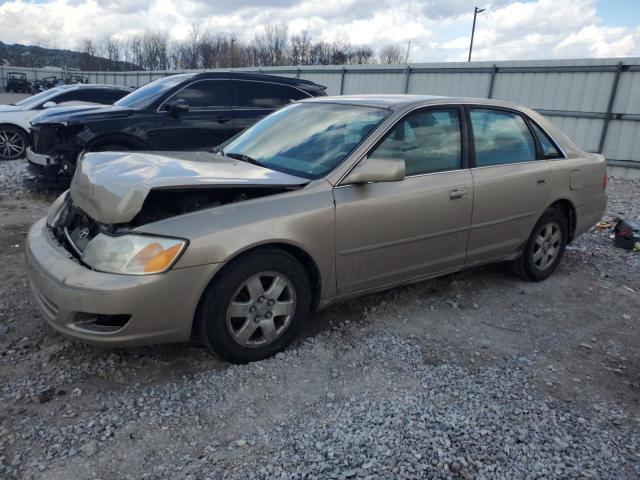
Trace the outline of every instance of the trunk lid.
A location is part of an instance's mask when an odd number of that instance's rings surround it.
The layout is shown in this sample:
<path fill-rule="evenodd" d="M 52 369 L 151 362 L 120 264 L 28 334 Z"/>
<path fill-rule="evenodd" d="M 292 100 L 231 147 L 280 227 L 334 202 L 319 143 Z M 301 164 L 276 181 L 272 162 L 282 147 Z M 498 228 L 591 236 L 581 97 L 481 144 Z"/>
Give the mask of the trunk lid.
<path fill-rule="evenodd" d="M 263 167 L 206 152 L 104 152 L 87 154 L 80 163 L 71 182 L 70 193 L 73 203 L 96 221 L 105 224 L 120 224 L 130 222 L 140 211 L 146 198 L 151 190 L 162 189 L 172 189 L 179 190 L 205 188 L 271 187 L 300 186 L 306 184 L 310 180 L 279 172 Z"/>

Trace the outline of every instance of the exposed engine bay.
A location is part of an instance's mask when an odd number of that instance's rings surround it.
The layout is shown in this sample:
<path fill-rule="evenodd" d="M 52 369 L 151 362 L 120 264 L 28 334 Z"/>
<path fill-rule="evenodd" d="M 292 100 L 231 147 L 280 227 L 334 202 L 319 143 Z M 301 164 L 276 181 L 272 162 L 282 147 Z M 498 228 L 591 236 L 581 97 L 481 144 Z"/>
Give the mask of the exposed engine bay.
<path fill-rule="evenodd" d="M 139 212 L 130 223 L 108 225 L 97 222 L 79 207 L 73 203 L 69 195 L 52 229 L 53 235 L 70 253 L 79 258 L 90 241 L 99 233 L 107 233 L 113 235 L 128 233 L 134 228 L 164 219 L 205 209 L 285 192 L 300 188 L 300 186 L 269 187 L 239 187 L 209 187 L 174 189 L 154 189 L 149 192 Z"/>
<path fill-rule="evenodd" d="M 155 189 L 150 191 L 145 200 L 141 210 L 127 226 L 133 228 L 163 219 L 185 214 L 192 212 L 223 205 L 276 194 L 301 188 L 298 186 L 288 186 L 284 187 L 228 187 L 185 189 Z"/>

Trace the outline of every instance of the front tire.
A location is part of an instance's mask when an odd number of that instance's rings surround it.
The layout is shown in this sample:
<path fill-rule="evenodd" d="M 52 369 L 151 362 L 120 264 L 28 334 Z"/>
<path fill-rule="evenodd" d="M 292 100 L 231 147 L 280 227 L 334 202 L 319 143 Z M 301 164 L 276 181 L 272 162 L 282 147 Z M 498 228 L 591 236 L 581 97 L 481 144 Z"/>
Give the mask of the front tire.
<path fill-rule="evenodd" d="M 543 214 L 535 226 L 521 256 L 513 262 L 514 271 L 525 280 L 534 282 L 541 281 L 549 277 L 557 268 L 562 258 L 568 239 L 568 231 L 567 220 L 560 210 L 553 208 L 549 208 Z"/>
<path fill-rule="evenodd" d="M 203 295 L 196 317 L 196 324 L 207 347 L 224 359 L 233 363 L 246 363 L 267 358 L 285 349 L 297 336 L 303 322 L 309 313 L 311 302 L 311 289 L 309 279 L 303 266 L 290 254 L 276 249 L 266 249 L 252 252 L 230 262 L 209 286 Z"/>

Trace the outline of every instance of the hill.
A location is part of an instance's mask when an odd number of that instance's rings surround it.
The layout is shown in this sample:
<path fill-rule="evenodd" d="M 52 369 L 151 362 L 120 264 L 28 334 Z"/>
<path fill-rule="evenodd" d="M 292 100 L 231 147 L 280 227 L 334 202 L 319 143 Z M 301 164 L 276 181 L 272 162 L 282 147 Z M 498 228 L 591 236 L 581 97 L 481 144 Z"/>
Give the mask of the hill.
<path fill-rule="evenodd" d="M 64 67 L 71 69 L 112 71 L 125 70 L 141 70 L 134 64 L 122 62 L 115 62 L 108 59 L 90 55 L 85 53 L 70 50 L 46 48 L 37 46 L 28 46 L 17 44 L 8 45 L 0 41 L 0 64 L 6 64 L 14 66 L 42 68 L 46 66 L 50 66 L 63 68 Z"/>

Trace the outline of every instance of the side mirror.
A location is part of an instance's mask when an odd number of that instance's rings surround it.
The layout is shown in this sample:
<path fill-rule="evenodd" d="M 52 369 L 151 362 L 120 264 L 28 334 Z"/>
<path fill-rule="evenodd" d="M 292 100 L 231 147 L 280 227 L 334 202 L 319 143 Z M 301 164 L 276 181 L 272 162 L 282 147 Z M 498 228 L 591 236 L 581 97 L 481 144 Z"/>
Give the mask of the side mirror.
<path fill-rule="evenodd" d="M 391 182 L 400 181 L 405 178 L 406 167 L 404 159 L 392 158 L 388 159 L 376 158 L 365 158 L 352 170 L 342 183 L 343 185 L 350 184 L 360 184 L 372 182 Z"/>
<path fill-rule="evenodd" d="M 56 102 L 50 101 L 43 103 L 42 108 L 48 109 L 49 108 L 51 108 L 57 106 Z"/>
<path fill-rule="evenodd" d="M 177 116 L 181 113 L 185 113 L 188 112 L 190 107 L 187 101 L 183 99 L 176 99 L 166 104 L 166 108 L 172 116 L 173 115 Z"/>

